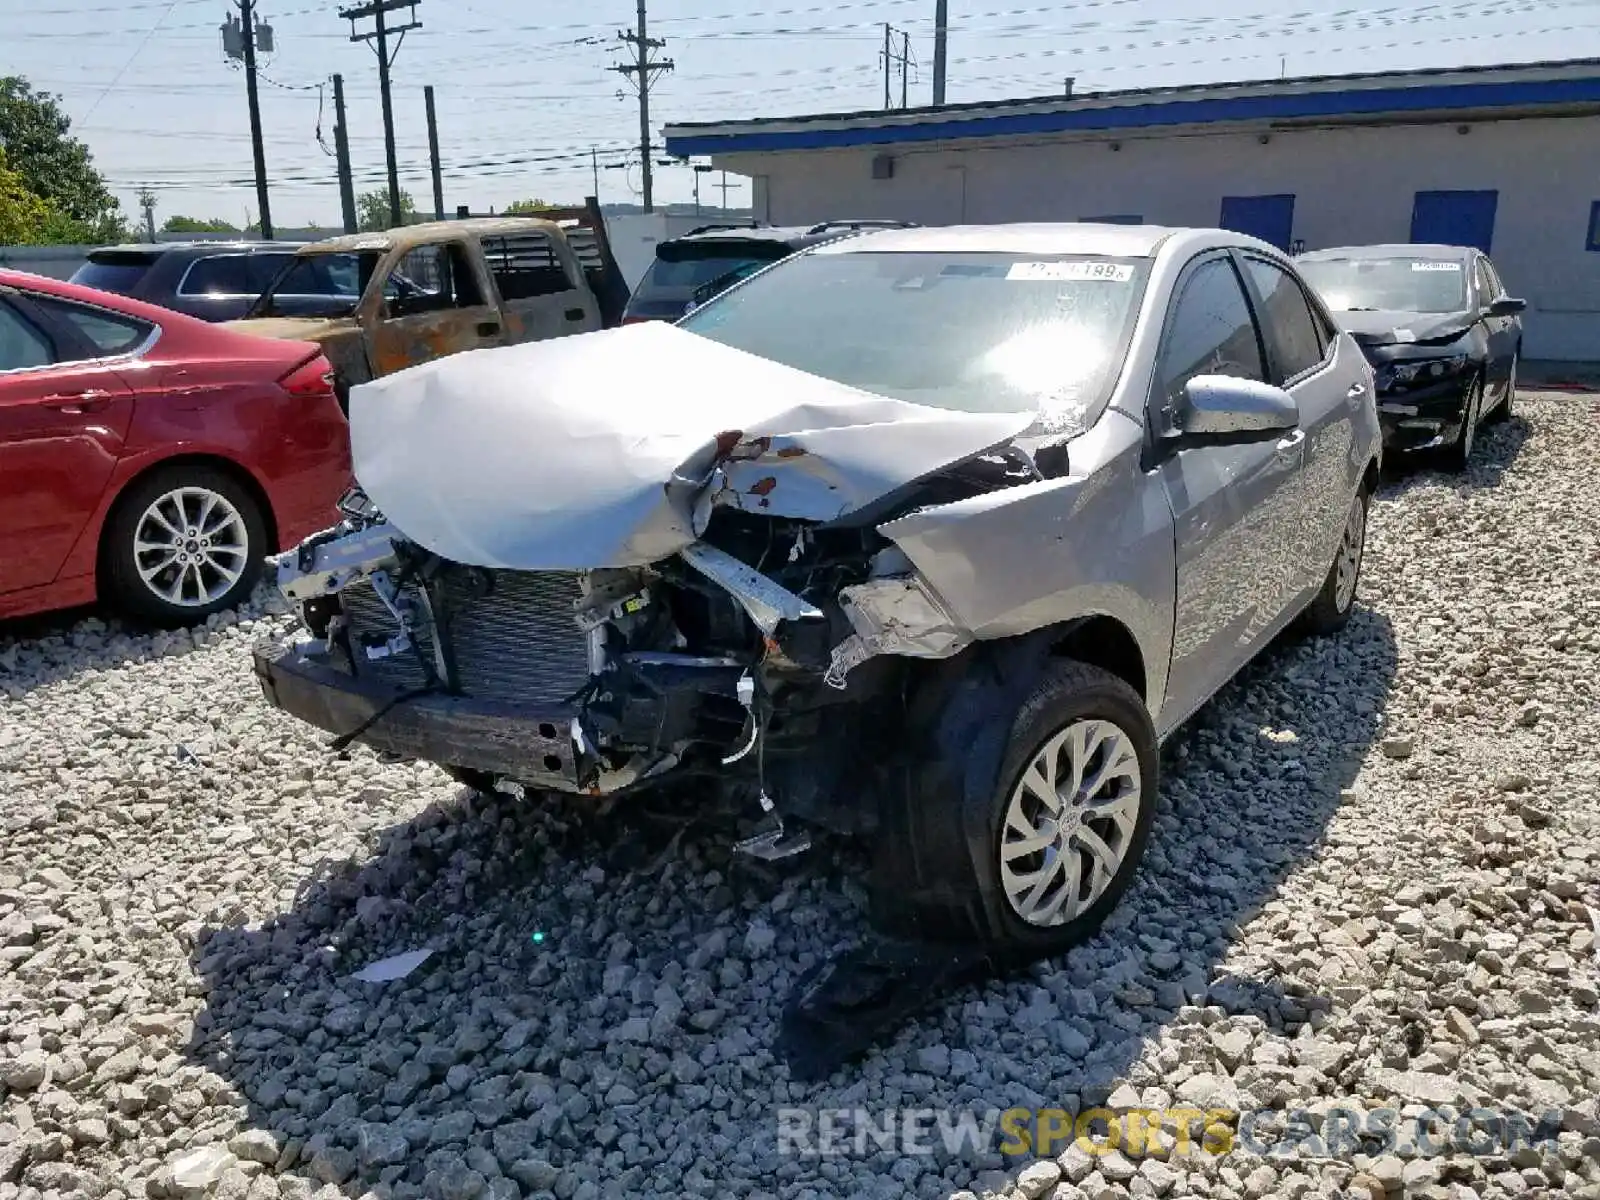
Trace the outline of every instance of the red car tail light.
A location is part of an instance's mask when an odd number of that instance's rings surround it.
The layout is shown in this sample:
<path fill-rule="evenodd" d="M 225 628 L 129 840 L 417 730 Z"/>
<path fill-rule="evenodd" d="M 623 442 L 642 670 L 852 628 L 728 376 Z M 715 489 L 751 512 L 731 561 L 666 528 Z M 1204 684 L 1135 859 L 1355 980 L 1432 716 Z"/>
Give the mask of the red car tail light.
<path fill-rule="evenodd" d="M 300 397 L 335 396 L 335 372 L 325 358 L 319 355 L 293 369 L 280 379 L 278 384 L 291 395 Z"/>

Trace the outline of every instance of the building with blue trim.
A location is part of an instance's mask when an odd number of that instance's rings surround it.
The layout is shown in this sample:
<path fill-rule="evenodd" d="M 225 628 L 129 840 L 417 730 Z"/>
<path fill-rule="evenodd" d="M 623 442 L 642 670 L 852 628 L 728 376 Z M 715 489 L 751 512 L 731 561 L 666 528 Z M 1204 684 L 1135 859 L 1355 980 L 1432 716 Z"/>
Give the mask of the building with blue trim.
<path fill-rule="evenodd" d="M 1290 249 L 1414 240 L 1478 245 L 1492 254 L 1510 289 L 1530 300 L 1525 353 L 1531 358 L 1600 361 L 1600 58 L 1491 67 L 1289 79 L 949 105 L 943 107 L 669 125 L 664 136 L 668 155 L 711 159 L 713 166 L 750 178 L 756 215 L 783 225 L 841 218 L 897 218 L 932 224 L 1097 220 L 1232 228 Z"/>

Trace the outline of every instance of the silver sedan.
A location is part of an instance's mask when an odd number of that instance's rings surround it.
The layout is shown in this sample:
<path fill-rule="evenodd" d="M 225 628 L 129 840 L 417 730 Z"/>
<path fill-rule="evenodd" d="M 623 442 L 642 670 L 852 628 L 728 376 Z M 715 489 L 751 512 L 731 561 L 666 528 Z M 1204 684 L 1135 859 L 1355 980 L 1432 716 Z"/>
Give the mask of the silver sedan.
<path fill-rule="evenodd" d="M 1026 956 L 1057 950 L 1093 931 L 1125 891 L 1152 828 L 1159 743 L 1289 625 L 1325 635 L 1344 625 L 1353 608 L 1381 446 L 1371 367 L 1284 257 L 1264 242 L 1218 231 L 1078 224 L 894 230 L 828 243 L 761 271 L 684 319 L 451 358 L 355 389 L 350 414 L 361 497 L 346 523 L 282 559 L 279 583 L 302 608 L 312 639 L 259 651 L 256 671 L 271 702 L 348 739 L 443 764 L 473 785 L 620 794 L 691 778 L 718 782 L 768 823 L 740 849 L 770 859 L 804 850 L 808 823 L 870 837 L 880 926 Z"/>

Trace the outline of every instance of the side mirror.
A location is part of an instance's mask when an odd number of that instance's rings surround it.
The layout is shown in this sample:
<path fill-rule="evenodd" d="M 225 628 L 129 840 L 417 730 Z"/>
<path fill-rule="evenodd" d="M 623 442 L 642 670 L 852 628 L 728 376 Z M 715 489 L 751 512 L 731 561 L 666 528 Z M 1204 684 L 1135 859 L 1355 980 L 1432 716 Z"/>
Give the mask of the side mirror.
<path fill-rule="evenodd" d="M 1522 314 L 1527 309 L 1527 300 L 1506 296 L 1502 296 L 1491 303 L 1487 313 L 1491 317 L 1508 317 Z"/>
<path fill-rule="evenodd" d="M 1185 405 L 1177 437 L 1184 444 L 1234 444 L 1265 440 L 1295 429 L 1299 423 L 1298 407 L 1292 396 L 1283 389 L 1259 381 L 1224 375 L 1200 375 L 1189 380 L 1185 386 Z"/>

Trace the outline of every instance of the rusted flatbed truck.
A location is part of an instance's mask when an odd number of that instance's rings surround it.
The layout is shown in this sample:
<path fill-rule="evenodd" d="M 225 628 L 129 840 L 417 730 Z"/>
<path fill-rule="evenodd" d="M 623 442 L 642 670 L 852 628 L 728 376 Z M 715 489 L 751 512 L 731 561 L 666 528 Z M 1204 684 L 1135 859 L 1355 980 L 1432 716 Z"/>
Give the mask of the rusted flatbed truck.
<path fill-rule="evenodd" d="M 316 342 L 334 366 L 342 402 L 350 387 L 433 359 L 471 349 L 538 341 L 618 325 L 629 292 L 611 251 L 599 205 L 592 199 L 582 208 L 544 210 L 539 216 L 468 218 L 407 226 L 384 232 L 341 236 L 304 246 L 244 318 L 228 326 L 261 335 Z"/>

